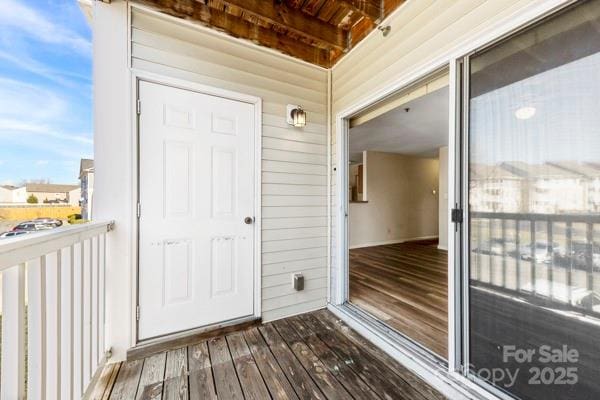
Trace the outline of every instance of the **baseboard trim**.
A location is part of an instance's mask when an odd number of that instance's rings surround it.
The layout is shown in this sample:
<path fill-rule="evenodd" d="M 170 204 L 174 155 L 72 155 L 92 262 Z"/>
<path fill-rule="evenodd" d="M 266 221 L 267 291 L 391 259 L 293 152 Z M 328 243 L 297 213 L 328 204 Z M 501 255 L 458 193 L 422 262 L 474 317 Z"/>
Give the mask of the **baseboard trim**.
<path fill-rule="evenodd" d="M 448 247 L 447 246 L 443 246 L 439 245 L 436 247 L 441 250 L 448 251 Z"/>
<path fill-rule="evenodd" d="M 354 245 L 349 246 L 349 249 L 355 249 L 360 248 L 377 246 L 402 243 L 413 241 L 423 240 L 438 239 L 438 235 L 431 236 L 426 236 L 407 238 L 400 239 L 396 239 L 384 241 L 370 242 Z"/>

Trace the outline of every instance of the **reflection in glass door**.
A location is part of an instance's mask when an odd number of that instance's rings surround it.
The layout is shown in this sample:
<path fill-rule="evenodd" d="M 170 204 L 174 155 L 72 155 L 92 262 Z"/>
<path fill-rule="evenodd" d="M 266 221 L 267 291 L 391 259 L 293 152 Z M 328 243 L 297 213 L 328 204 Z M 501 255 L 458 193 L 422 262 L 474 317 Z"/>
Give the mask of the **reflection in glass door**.
<path fill-rule="evenodd" d="M 600 399 L 600 0 L 581 2 L 490 48 L 468 58 L 468 138 L 469 275 L 468 360 L 470 376 L 521 399 Z"/>

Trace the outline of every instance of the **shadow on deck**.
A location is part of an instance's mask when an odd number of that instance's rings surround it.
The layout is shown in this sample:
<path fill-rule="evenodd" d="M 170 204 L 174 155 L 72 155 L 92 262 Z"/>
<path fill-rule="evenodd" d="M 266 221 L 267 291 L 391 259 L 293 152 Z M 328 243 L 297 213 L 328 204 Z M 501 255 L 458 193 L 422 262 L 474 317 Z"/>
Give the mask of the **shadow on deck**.
<path fill-rule="evenodd" d="M 140 360 L 128 361 L 105 366 L 92 392 L 91 399 L 331 399 L 402 399 L 411 400 L 444 399 L 442 395 L 419 378 L 339 320 L 328 310 L 320 310 L 217 337 L 171 351 L 159 353 Z"/>

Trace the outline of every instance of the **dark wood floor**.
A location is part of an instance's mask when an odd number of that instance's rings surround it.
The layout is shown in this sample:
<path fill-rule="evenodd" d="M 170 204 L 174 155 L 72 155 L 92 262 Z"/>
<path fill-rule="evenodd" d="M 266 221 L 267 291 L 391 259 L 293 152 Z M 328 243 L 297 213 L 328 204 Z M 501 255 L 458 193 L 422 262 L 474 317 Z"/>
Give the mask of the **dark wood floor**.
<path fill-rule="evenodd" d="M 92 399 L 278 399 L 401 399 L 412 400 L 443 399 L 444 397 L 382 351 L 344 324 L 328 311 L 320 310 L 214 338 L 189 346 L 155 355 L 139 360 L 106 365 L 93 391 Z"/>
<path fill-rule="evenodd" d="M 448 314 L 447 293 L 447 271 L 448 267 L 447 252 L 437 248 L 437 243 L 432 241 L 419 241 L 354 249 L 350 250 L 350 302 L 368 312 L 398 331 L 414 340 L 440 356 L 447 359 L 447 318 Z"/>

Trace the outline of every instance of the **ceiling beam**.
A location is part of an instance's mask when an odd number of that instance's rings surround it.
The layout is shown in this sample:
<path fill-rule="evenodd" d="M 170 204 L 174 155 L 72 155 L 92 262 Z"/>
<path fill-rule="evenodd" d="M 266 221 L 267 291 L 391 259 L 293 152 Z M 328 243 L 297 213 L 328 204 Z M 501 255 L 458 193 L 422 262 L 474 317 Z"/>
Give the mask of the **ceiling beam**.
<path fill-rule="evenodd" d="M 236 7 L 248 14 L 291 31 L 296 34 L 341 50 L 346 51 L 349 43 L 347 32 L 332 25 L 311 17 L 310 15 L 299 10 L 289 7 L 283 2 L 280 3 L 272 1 L 256 0 L 221 0 L 219 3 Z"/>
<path fill-rule="evenodd" d="M 326 68 L 331 65 L 330 51 L 309 45 L 276 32 L 270 29 L 264 28 L 222 11 L 210 7 L 196 0 L 135 0 L 137 3 L 153 7 L 159 11 L 169 15 L 200 23 L 226 32 L 235 37 L 247 39 L 261 45 L 279 50 L 289 55 Z"/>
<path fill-rule="evenodd" d="M 382 3 L 387 0 L 340 0 L 339 3 L 343 4 L 357 12 L 362 14 L 376 23 L 380 22 L 384 17 L 384 9 Z"/>

